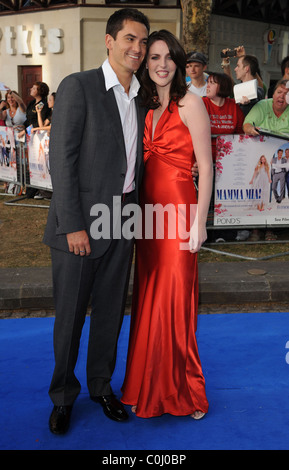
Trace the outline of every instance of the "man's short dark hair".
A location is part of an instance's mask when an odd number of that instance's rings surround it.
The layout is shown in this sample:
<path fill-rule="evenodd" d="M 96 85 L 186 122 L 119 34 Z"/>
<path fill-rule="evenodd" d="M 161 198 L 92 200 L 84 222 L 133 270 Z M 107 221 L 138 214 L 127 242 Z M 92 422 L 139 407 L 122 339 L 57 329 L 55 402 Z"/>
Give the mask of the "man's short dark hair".
<path fill-rule="evenodd" d="M 150 25 L 148 19 L 143 13 L 136 9 L 125 8 L 116 11 L 110 16 L 107 22 L 106 29 L 106 33 L 112 36 L 115 41 L 117 35 L 119 31 L 123 29 L 123 25 L 124 21 L 128 20 L 137 22 L 143 24 L 147 29 L 149 34 L 150 29 Z"/>
<path fill-rule="evenodd" d="M 245 55 L 243 56 L 242 57 L 243 63 L 245 66 L 249 66 L 251 75 L 255 78 L 257 74 L 260 74 L 258 61 L 256 57 L 252 55 Z"/>

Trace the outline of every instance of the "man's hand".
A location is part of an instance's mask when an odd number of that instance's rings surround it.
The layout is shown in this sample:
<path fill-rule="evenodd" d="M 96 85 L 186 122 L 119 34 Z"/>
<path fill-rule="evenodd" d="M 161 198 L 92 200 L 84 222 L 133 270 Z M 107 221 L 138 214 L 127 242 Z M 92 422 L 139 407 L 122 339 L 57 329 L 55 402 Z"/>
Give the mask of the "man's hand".
<path fill-rule="evenodd" d="M 237 46 L 239 47 L 235 48 L 237 53 L 237 57 L 240 57 L 246 54 L 245 51 L 245 49 L 243 45 L 241 46 Z"/>
<path fill-rule="evenodd" d="M 242 96 L 242 98 L 240 102 L 242 105 L 245 105 L 250 103 L 250 99 L 249 101 L 248 97 L 244 96 Z"/>
<path fill-rule="evenodd" d="M 198 176 L 199 174 L 198 169 L 198 165 L 196 161 L 191 169 L 192 174 L 194 181 Z"/>
<path fill-rule="evenodd" d="M 81 256 L 90 255 L 91 251 L 89 240 L 87 233 L 85 230 L 84 230 L 76 232 L 70 233 L 66 235 L 69 248 L 70 252 Z"/>

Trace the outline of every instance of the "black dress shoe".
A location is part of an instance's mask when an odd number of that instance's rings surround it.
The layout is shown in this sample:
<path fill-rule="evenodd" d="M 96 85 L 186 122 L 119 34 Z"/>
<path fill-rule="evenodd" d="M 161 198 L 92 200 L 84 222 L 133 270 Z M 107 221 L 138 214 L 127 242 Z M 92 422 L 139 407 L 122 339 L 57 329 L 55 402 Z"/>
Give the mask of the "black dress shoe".
<path fill-rule="evenodd" d="M 65 434 L 69 428 L 71 411 L 72 410 L 72 406 L 54 406 L 49 421 L 49 427 L 51 432 L 55 434 Z"/>
<path fill-rule="evenodd" d="M 124 421 L 128 419 L 128 415 L 123 406 L 116 398 L 113 394 L 109 395 L 91 397 L 92 400 L 98 403 L 100 403 L 106 416 L 111 419 L 119 422 Z"/>

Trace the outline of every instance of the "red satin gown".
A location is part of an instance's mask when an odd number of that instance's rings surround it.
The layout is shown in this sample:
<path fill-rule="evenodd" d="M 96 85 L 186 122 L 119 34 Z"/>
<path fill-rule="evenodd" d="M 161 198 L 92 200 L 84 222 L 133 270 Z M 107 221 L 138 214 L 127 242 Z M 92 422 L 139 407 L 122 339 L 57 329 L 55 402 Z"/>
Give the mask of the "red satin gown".
<path fill-rule="evenodd" d="M 122 388 L 123 395 L 121 400 L 124 404 L 137 405 L 136 415 L 145 418 L 159 416 L 165 413 L 181 416 L 190 414 L 198 410 L 207 412 L 208 404 L 205 392 L 205 384 L 195 335 L 197 324 L 198 288 L 197 255 L 190 253 L 188 249 L 180 251 L 180 245 L 184 240 L 176 236 L 173 240 L 168 237 L 157 239 L 137 239 L 136 246 L 135 279 L 131 320 L 131 326 L 126 374 Z M 171 112 L 166 108 L 159 120 L 152 140 L 152 130 L 153 110 L 148 111 L 144 137 L 144 149 L 145 171 L 141 196 L 141 207 L 144 222 L 145 205 L 152 204 L 174 204 L 175 208 L 180 204 L 196 204 L 197 198 L 191 172 L 194 157 L 192 141 L 188 129 L 181 120 L 176 103 L 171 103 Z"/>

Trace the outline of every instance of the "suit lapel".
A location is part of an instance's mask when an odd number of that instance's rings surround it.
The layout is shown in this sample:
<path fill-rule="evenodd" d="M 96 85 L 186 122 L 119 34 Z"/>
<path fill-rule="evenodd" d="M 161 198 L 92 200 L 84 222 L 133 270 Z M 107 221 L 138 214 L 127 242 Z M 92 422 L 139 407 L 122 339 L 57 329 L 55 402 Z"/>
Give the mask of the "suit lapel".
<path fill-rule="evenodd" d="M 106 120 L 119 145 L 121 157 L 124 159 L 125 171 L 127 167 L 127 162 L 125 145 L 122 126 L 119 112 L 113 89 L 107 91 L 105 87 L 105 82 L 102 69 L 101 67 L 97 70 L 103 102 L 103 108 L 107 114 Z M 138 134 L 136 162 L 135 173 L 136 183 L 138 186 L 138 180 L 141 175 L 141 171 L 143 160 L 143 139 L 144 131 L 145 113 L 145 109 L 140 106 L 138 96 L 135 100 L 137 118 Z"/>
<path fill-rule="evenodd" d="M 103 102 L 103 108 L 107 114 L 106 122 L 111 130 L 114 134 L 120 147 L 120 150 L 126 161 L 126 154 L 125 145 L 122 127 L 121 120 L 118 108 L 113 89 L 112 88 L 107 91 L 105 87 L 104 74 L 103 76 L 102 68 L 97 69 L 99 80 L 101 87 L 102 96 Z"/>

